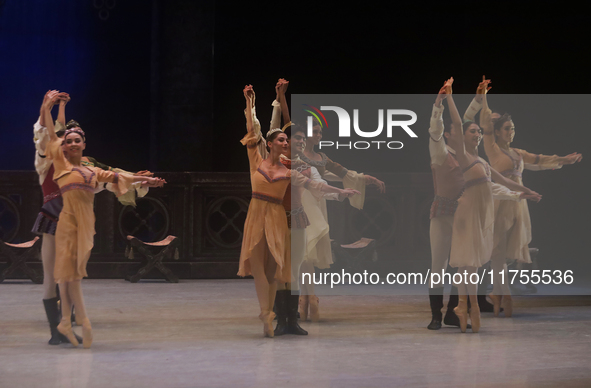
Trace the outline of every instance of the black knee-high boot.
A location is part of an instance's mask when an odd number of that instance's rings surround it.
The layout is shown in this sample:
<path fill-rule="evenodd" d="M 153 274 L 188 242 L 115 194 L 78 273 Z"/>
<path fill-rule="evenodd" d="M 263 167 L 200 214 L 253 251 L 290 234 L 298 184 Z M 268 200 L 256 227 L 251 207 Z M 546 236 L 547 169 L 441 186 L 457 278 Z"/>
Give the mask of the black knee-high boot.
<path fill-rule="evenodd" d="M 277 321 L 277 325 L 274 331 L 274 336 L 280 336 L 288 333 L 287 320 L 287 296 L 292 292 L 289 290 L 279 290 L 276 292 L 275 305 L 275 309 Z"/>
<path fill-rule="evenodd" d="M 292 296 L 291 291 L 292 290 L 288 290 L 287 299 L 287 325 L 289 334 L 302 335 L 308 335 L 308 332 L 300 327 L 298 323 L 298 315 L 299 293 Z"/>
<path fill-rule="evenodd" d="M 58 306 L 58 297 L 47 299 L 43 299 L 43 302 L 50 328 L 51 336 L 50 340 L 48 342 L 49 345 L 58 345 L 63 342 L 61 333 L 58 332 L 57 327 L 60 321 L 60 312 Z"/>
<path fill-rule="evenodd" d="M 443 287 L 437 288 L 429 288 L 429 294 L 430 306 L 432 315 L 432 319 L 430 323 L 427 328 L 430 330 L 437 330 L 441 328 L 442 316 L 441 310 L 443 307 Z"/>

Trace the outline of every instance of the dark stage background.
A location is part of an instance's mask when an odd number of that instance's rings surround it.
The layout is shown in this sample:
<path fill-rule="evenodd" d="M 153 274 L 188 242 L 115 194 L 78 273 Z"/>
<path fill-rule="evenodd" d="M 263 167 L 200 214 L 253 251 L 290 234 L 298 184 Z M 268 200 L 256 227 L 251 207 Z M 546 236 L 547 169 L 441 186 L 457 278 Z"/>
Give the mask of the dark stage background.
<path fill-rule="evenodd" d="M 257 93 L 258 116 L 264 127 L 269 122 L 275 81 L 281 76 L 291 81 L 289 93 L 436 93 L 446 78 L 455 76 L 454 93 L 473 93 L 483 73 L 493 80 L 491 94 L 533 93 L 542 94 L 589 93 L 589 38 L 587 14 L 562 2 L 421 2 L 360 2 L 352 6 L 345 3 L 259 2 L 108 0 L 2 0 L 0 6 L 0 170 L 33 170 L 32 125 L 36 120 L 43 95 L 49 88 L 69 92 L 73 100 L 67 105 L 67 118 L 77 119 L 87 133 L 87 153 L 105 163 L 130 170 L 228 172 L 247 172 L 247 158 L 239 140 L 245 132 L 243 85 L 253 84 Z M 566 257 L 587 257 L 585 241 L 589 238 L 588 162 L 587 158 L 580 164 L 553 171 L 526 174 L 526 184 L 544 195 L 542 203 L 530 206 L 534 231 L 533 246 L 539 246 L 557 260 Z M 589 157 L 590 130 L 588 121 L 582 119 L 579 127 L 539 131 L 519 121 L 514 146 L 538 153 L 563 155 L 576 151 Z M 395 172 L 430 172 L 426 137 L 420 146 L 408 152 L 408 162 L 395 167 Z M 381 166 L 375 166 L 372 172 L 379 176 Z"/>

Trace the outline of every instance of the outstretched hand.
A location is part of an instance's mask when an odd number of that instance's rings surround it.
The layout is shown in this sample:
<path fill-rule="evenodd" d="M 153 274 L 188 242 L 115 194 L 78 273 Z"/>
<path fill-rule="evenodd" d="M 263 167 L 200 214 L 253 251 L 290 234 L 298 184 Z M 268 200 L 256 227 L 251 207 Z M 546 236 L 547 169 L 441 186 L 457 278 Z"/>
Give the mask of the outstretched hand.
<path fill-rule="evenodd" d="M 377 187 L 378 191 L 382 194 L 386 192 L 385 183 L 382 181 L 370 175 L 365 174 L 365 181 L 366 185 L 372 185 Z"/>
<path fill-rule="evenodd" d="M 573 164 L 581 161 L 582 159 L 582 154 L 578 153 L 574 152 L 576 153 L 572 153 L 562 158 L 563 160 L 562 164 Z"/>
<path fill-rule="evenodd" d="M 164 179 L 155 177 L 153 177 L 148 178 L 144 181 L 142 181 L 142 185 L 144 186 L 151 187 L 163 187 L 164 184 L 167 183 Z"/>
<path fill-rule="evenodd" d="M 539 202 L 542 198 L 542 196 L 536 192 L 533 192 L 533 191 L 529 193 L 522 192 L 520 195 L 520 199 L 525 199 L 530 200 L 535 202 Z"/>
<path fill-rule="evenodd" d="M 339 195 L 340 196 L 344 198 L 348 198 L 358 194 L 362 194 L 358 191 L 353 189 L 342 189 Z"/>
<path fill-rule="evenodd" d="M 153 177 L 154 175 L 153 173 L 148 170 L 141 170 L 143 171 L 139 171 L 134 174 L 136 176 L 140 176 Z"/>

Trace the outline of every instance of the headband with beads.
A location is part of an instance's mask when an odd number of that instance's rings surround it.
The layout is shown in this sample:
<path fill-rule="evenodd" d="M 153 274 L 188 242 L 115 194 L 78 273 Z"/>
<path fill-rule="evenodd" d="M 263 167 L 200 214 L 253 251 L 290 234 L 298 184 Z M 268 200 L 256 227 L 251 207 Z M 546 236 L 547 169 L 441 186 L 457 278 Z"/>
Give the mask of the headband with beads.
<path fill-rule="evenodd" d="M 75 133 L 79 134 L 82 138 L 85 143 L 85 134 L 83 130 L 75 128 L 71 128 L 66 130 L 64 135 L 64 139 L 71 133 Z"/>

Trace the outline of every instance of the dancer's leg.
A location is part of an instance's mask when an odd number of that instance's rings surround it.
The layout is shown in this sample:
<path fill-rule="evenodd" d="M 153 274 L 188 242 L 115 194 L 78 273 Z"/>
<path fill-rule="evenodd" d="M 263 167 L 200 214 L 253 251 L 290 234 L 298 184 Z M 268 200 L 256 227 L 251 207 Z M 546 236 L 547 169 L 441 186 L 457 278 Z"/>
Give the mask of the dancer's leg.
<path fill-rule="evenodd" d="M 313 282 L 315 269 L 313 264 L 309 260 L 304 260 L 300 267 L 300 282 L 301 282 L 304 277 L 303 275 L 305 274 L 306 283 L 300 283 L 300 290 L 299 308 L 300 318 L 303 321 L 307 320 L 308 315 L 309 303 L 310 296 L 314 296 L 315 291 Z"/>
<path fill-rule="evenodd" d="M 442 275 L 447 267 L 451 245 L 451 239 L 453 227 L 453 216 L 441 216 L 431 219 L 430 228 L 430 237 L 432 258 L 431 273 Z M 429 294 L 430 305 L 432 314 L 432 319 L 427 328 L 431 330 L 437 330 L 441 328 L 443 301 L 443 283 L 431 286 L 431 282 L 429 282 L 430 287 Z"/>
<path fill-rule="evenodd" d="M 81 285 L 81 280 L 78 280 L 68 283 L 68 289 L 70 298 L 76 307 L 76 320 L 80 321 L 82 325 L 83 331 L 83 348 L 90 348 L 92 341 L 92 329 L 91 324 L 88 318 L 85 306 Z"/>
<path fill-rule="evenodd" d="M 251 272 L 254 279 L 257 296 L 261 311 L 259 318 L 264 322 L 264 336 L 273 337 L 273 332 L 272 323 L 273 317 L 272 310 L 276 289 L 276 283 L 274 279 L 275 271 L 270 277 L 271 266 L 267 263 L 268 249 L 266 239 L 263 234 L 263 238 L 254 248 L 250 260 Z"/>
<path fill-rule="evenodd" d="M 455 284 L 458 290 L 458 305 L 454 309 L 455 314 L 457 315 L 460 322 L 460 327 L 462 332 L 466 332 L 467 326 L 468 310 L 467 308 L 468 292 L 466 284 L 462 281 Z M 459 267 L 457 272 L 463 274 L 468 267 Z"/>
<path fill-rule="evenodd" d="M 44 276 L 43 283 L 44 289 L 43 302 L 50 328 L 51 338 L 48 343 L 51 345 L 57 345 L 62 343 L 61 335 L 57 329 L 57 327 L 60 322 L 60 315 L 58 305 L 59 298 L 57 296 L 55 279 L 54 278 L 55 256 L 55 236 L 53 235 L 44 233 L 42 239 L 41 256 Z"/>
<path fill-rule="evenodd" d="M 44 293 L 43 299 L 49 299 L 57 297 L 56 289 L 56 285 L 54 277 L 55 259 L 55 253 L 56 249 L 55 244 L 55 236 L 50 234 L 44 233 L 42 239 L 41 256 L 44 275 L 43 281 Z"/>
<path fill-rule="evenodd" d="M 62 315 L 61 321 L 57 328 L 59 332 L 63 334 L 69 340 L 72 345 L 76 347 L 79 343 L 75 336 L 71 326 L 71 319 L 72 303 L 69 292 L 69 282 L 64 282 L 59 284 L 60 292 Z"/>
<path fill-rule="evenodd" d="M 511 297 L 511 291 L 509 285 L 508 273 L 506 261 L 507 233 L 502 233 L 497 244 L 494 248 L 491 257 L 491 268 L 493 272 L 493 292 L 489 295 L 493 303 L 495 316 L 499 316 L 501 305 L 505 296 L 506 296 L 509 301 Z M 507 311 L 505 313 L 507 317 Z"/>
<path fill-rule="evenodd" d="M 478 282 L 474 283 L 469 280 L 473 277 L 471 275 L 478 272 L 478 268 L 474 267 L 466 267 L 463 269 L 467 271 L 467 275 L 468 281 L 466 285 L 466 291 L 469 296 L 471 306 L 470 313 L 470 318 L 473 332 L 478 333 L 480 326 L 480 308 L 479 308 L 477 291 L 478 287 Z"/>

